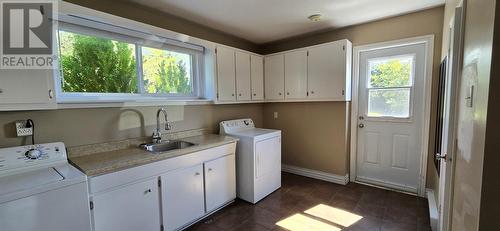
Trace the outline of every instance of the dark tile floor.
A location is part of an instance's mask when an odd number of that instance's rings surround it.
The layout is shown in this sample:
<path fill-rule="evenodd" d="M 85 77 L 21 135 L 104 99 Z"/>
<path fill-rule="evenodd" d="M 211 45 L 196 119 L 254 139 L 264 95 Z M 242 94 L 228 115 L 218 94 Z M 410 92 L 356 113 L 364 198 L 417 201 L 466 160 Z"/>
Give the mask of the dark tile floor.
<path fill-rule="evenodd" d="M 372 230 L 430 231 L 427 199 L 353 183 L 344 186 L 291 174 L 283 173 L 282 180 L 282 188 L 271 194 L 255 205 L 239 200 L 218 212 L 192 226 L 189 230 L 201 230 L 205 231 L 218 230 L 228 231 L 233 230 L 243 231 L 248 230 L 289 230 L 293 231 L 334 230 L 357 230 L 361 231 Z"/>

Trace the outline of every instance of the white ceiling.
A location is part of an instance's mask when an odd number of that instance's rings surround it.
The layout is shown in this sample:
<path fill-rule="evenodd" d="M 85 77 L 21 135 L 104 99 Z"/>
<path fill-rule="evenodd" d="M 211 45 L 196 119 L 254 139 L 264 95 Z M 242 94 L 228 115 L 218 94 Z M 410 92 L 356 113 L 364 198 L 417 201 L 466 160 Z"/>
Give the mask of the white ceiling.
<path fill-rule="evenodd" d="M 331 28 L 338 28 L 416 11 L 444 4 L 444 0 L 130 0 L 136 3 L 157 9 L 168 13 L 248 40 L 260 44 L 320 30 Z M 323 20 L 319 22 L 312 22 L 306 19 L 309 15 L 318 13 L 323 14 Z"/>

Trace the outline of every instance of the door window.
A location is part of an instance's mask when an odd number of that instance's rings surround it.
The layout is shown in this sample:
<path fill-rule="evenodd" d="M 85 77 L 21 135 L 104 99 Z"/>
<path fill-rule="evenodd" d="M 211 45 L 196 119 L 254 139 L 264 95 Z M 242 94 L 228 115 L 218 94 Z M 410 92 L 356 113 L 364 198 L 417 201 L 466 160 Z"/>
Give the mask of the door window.
<path fill-rule="evenodd" d="M 407 56 L 388 57 L 373 59 L 368 61 L 367 86 L 368 93 L 367 116 L 372 117 L 407 118 L 411 118 L 411 102 L 414 78 L 414 55 L 405 55 Z"/>

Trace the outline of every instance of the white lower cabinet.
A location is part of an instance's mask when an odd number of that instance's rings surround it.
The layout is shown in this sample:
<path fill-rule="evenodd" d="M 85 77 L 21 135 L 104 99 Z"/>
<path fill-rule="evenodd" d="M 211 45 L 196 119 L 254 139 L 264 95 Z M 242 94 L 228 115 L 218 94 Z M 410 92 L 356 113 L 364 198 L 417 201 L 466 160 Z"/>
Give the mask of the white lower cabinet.
<path fill-rule="evenodd" d="M 204 164 L 205 182 L 206 212 L 209 212 L 214 210 L 232 200 L 236 197 L 236 184 L 235 161 L 235 155 L 229 155 L 213 160 L 209 161 Z"/>
<path fill-rule="evenodd" d="M 165 230 L 169 231 L 182 229 L 201 218 L 220 208 L 236 198 L 236 185 L 235 158 L 236 142 L 216 147 L 120 171 L 88 178 L 94 231 L 158 231 Z"/>
<path fill-rule="evenodd" d="M 161 223 L 160 218 L 159 194 L 158 189 L 157 178 L 142 182 L 131 184 L 112 191 L 102 193 L 97 195 L 92 198 L 92 202 L 94 205 L 93 209 L 94 231 L 133 231 L 142 230 L 147 231 L 160 230 Z"/>
<path fill-rule="evenodd" d="M 163 218 L 165 229 L 168 231 L 177 229 L 203 216 L 205 212 L 204 202 L 203 177 L 203 165 L 201 164 L 195 166 L 170 172 L 160 176 L 162 188 L 162 198 Z"/>

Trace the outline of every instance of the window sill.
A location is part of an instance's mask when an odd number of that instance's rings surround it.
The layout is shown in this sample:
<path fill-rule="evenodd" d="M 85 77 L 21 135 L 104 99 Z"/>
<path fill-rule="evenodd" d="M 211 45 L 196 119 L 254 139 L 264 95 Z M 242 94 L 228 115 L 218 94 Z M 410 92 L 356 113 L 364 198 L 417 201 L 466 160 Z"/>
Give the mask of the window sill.
<path fill-rule="evenodd" d="M 57 106 L 58 109 L 65 109 L 88 108 L 99 108 L 122 107 L 152 106 L 173 106 L 177 105 L 181 106 L 186 105 L 206 105 L 213 104 L 213 101 L 208 99 L 176 99 L 154 98 L 144 98 L 146 99 L 122 100 L 111 100 L 113 99 L 105 100 L 87 100 L 77 99 L 58 99 Z"/>

